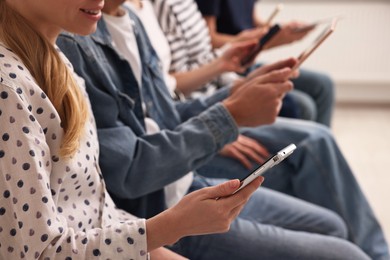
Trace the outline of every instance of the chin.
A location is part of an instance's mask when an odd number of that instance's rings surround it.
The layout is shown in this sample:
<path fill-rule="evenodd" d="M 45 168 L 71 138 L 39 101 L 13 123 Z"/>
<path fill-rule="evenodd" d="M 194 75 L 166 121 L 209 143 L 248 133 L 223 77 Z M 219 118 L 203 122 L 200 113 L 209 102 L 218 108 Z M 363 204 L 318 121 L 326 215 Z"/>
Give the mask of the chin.
<path fill-rule="evenodd" d="M 73 34 L 74 33 L 82 36 L 86 36 L 95 32 L 97 27 L 98 26 L 94 26 L 90 28 L 85 28 L 81 30 L 79 27 L 78 30 L 74 30 Z"/>

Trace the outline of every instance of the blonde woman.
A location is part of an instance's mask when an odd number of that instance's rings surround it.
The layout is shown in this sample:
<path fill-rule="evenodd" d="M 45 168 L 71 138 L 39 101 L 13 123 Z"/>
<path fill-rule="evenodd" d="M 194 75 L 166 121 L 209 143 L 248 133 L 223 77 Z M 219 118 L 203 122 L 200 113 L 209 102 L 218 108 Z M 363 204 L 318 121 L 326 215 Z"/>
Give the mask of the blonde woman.
<path fill-rule="evenodd" d="M 116 208 L 106 190 L 98 165 L 98 143 L 94 121 L 83 87 L 84 81 L 75 75 L 70 64 L 54 44 L 62 29 L 85 35 L 94 31 L 105 1 L 94 0 L 0 0 L 0 190 L 0 259 L 147 259 L 149 251 L 155 250 L 156 254 L 163 257 L 167 251 L 159 247 L 174 242 L 183 236 L 227 231 L 231 222 L 240 211 L 250 195 L 260 184 L 263 179 L 258 179 L 245 189 L 233 196 L 229 196 L 239 185 L 238 180 L 233 180 L 214 187 L 203 189 L 188 195 L 176 206 L 148 220 L 139 219 Z"/>

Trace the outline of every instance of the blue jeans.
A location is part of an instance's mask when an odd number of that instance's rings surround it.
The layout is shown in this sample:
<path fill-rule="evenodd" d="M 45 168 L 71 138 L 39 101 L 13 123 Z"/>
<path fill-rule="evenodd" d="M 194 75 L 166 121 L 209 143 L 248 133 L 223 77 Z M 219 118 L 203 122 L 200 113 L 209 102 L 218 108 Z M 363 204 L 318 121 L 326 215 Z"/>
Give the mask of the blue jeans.
<path fill-rule="evenodd" d="M 285 193 L 332 210 L 340 215 L 347 225 L 349 240 L 356 244 L 373 259 L 390 259 L 388 248 L 383 232 L 375 216 L 359 186 L 351 170 L 339 149 L 328 128 L 308 121 L 279 118 L 274 125 L 255 128 L 248 128 L 242 129 L 242 133 L 257 140 L 267 147 L 272 154 L 291 143 L 295 143 L 298 147 L 293 154 L 280 164 L 266 172 L 263 186 Z M 199 169 L 198 173 L 208 177 L 241 178 L 247 174 L 248 170 L 237 161 L 218 156 L 205 166 Z"/>
<path fill-rule="evenodd" d="M 369 259 L 359 248 L 346 240 L 346 229 L 345 225 L 339 216 L 331 211 L 265 188 L 260 188 L 253 195 L 238 217 L 232 224 L 228 233 L 201 236 L 185 237 L 170 248 L 192 260 L 230 260 L 245 259 L 249 260 L 268 259 L 333 259 Z M 196 177 L 190 190 L 196 190 L 206 186 L 215 185 L 223 181 L 220 179 L 202 178 Z"/>
<path fill-rule="evenodd" d="M 299 77 L 291 81 L 294 83 L 294 90 L 289 93 L 289 94 L 297 105 L 297 109 L 298 118 L 317 122 L 330 127 L 333 112 L 335 95 L 334 84 L 330 77 L 325 74 L 309 70 L 301 69 Z"/>
<path fill-rule="evenodd" d="M 330 127 L 333 112 L 335 96 L 334 84 L 331 78 L 326 74 L 310 70 L 300 69 L 300 73 L 298 78 L 291 80 L 294 84 L 294 89 L 288 93 L 286 103 L 283 103 L 282 109 L 280 115 L 284 117 L 295 118 L 314 121 Z M 249 68 L 243 75 L 246 75 L 257 68 L 263 65 L 262 63 L 257 63 Z"/>

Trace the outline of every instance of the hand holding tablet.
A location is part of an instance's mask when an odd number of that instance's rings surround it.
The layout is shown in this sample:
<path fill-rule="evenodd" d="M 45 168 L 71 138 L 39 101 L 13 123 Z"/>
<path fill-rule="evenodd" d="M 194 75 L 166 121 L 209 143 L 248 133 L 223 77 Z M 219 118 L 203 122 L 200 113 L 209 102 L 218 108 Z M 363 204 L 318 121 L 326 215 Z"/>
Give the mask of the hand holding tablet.
<path fill-rule="evenodd" d="M 338 20 L 337 18 L 334 18 L 329 26 L 325 28 L 312 44 L 306 49 L 298 56 L 298 61 L 294 66 L 292 69 L 292 73 L 299 68 L 304 61 L 324 42 L 334 31 Z"/>

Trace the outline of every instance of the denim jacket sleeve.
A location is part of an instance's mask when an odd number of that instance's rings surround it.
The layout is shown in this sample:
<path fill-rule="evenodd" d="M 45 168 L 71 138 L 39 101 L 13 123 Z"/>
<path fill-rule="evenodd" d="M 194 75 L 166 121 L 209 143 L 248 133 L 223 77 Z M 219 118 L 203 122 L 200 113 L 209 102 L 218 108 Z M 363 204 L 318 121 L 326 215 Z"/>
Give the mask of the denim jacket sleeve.
<path fill-rule="evenodd" d="M 190 118 L 197 115 L 203 111 L 204 111 L 213 105 L 223 100 L 228 97 L 231 89 L 231 86 L 227 86 L 222 88 L 221 88 L 214 93 L 213 95 L 209 96 L 205 96 L 203 97 L 190 100 L 186 100 L 185 102 L 179 101 L 176 102 L 176 108 L 180 116 L 182 121 L 188 120 Z"/>
<path fill-rule="evenodd" d="M 175 130 L 163 130 L 155 134 L 137 136 L 129 126 L 121 126 L 106 128 L 98 130 L 100 145 L 100 164 L 109 190 L 120 198 L 136 198 L 163 188 L 183 176 L 190 171 L 200 167 L 215 155 L 220 148 L 236 139 L 238 134 L 236 126 L 224 107 L 219 103 L 208 110 L 180 125 Z"/>
<path fill-rule="evenodd" d="M 96 121 L 100 146 L 99 162 L 109 191 L 119 198 L 130 199 L 137 198 L 161 189 L 165 186 L 206 163 L 226 144 L 235 140 L 238 135 L 238 129 L 230 114 L 221 103 L 216 103 L 195 117 L 189 119 L 172 130 L 164 130 L 152 135 L 148 135 L 140 129 L 142 125 L 137 117 L 131 104 L 125 105 L 117 97 L 115 93 L 118 91 L 113 82 L 120 82 L 114 77 L 121 77 L 125 73 L 120 73 L 120 68 L 111 68 L 114 64 L 99 60 L 102 54 L 109 55 L 113 51 L 94 43 L 86 45 L 79 42 L 88 40 L 92 41 L 90 37 L 74 37 L 70 35 L 61 35 L 57 41 L 58 45 L 72 63 L 76 72 L 85 79 L 87 89 Z M 123 109 L 127 110 L 127 114 L 120 113 Z M 127 74 L 131 73 L 130 66 Z"/>

